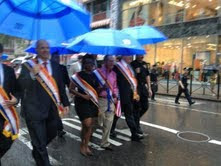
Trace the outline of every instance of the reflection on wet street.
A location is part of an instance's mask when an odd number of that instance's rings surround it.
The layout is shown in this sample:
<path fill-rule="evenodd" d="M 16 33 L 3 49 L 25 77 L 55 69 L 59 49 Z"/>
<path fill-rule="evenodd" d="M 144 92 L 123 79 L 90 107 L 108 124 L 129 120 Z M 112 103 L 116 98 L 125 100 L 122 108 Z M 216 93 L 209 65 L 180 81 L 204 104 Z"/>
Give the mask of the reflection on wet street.
<path fill-rule="evenodd" d="M 94 132 L 92 140 L 90 144 L 95 155 L 90 157 L 84 157 L 79 153 L 80 139 L 80 131 L 81 127 L 80 122 L 74 111 L 74 108 L 72 104 L 70 115 L 62 119 L 65 128 L 66 134 L 63 139 L 61 138 L 57 138 L 49 145 L 48 150 L 50 156 L 51 164 L 56 165 L 72 166 L 79 165 L 84 166 L 89 165 L 104 166 L 110 166 L 114 165 L 121 166 L 217 166 L 221 165 L 221 159 L 220 157 L 221 151 L 220 147 L 221 143 L 221 103 L 210 102 L 197 100 L 195 105 L 189 106 L 185 99 L 180 100 L 181 104 L 177 106 L 174 102 L 174 98 L 164 97 L 157 97 L 155 102 L 150 101 L 149 110 L 142 119 L 142 128 L 145 133 L 145 137 L 141 143 L 133 142 L 130 141 L 130 134 L 123 116 L 117 125 L 117 138 L 111 139 L 110 140 L 114 150 L 112 151 L 106 151 L 99 146 L 101 138 L 101 131 L 99 128 Z M 20 136 L 8 153 L 4 157 L 2 161 L 2 166 L 34 166 L 35 162 L 32 158 L 30 149 L 32 148 L 27 129 L 23 122 L 21 122 Z"/>

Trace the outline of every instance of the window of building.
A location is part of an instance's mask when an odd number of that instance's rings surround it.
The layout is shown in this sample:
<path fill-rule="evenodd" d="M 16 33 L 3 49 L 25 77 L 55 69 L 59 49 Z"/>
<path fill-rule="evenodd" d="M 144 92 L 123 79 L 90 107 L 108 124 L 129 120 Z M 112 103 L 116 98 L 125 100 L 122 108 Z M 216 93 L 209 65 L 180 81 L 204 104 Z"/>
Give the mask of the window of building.
<path fill-rule="evenodd" d="M 106 12 L 107 8 L 107 0 L 100 0 L 98 1 L 94 1 L 93 4 L 93 14 L 98 14 L 99 13 Z"/>
<path fill-rule="evenodd" d="M 186 21 L 190 21 L 204 18 L 213 17 L 217 16 L 218 15 L 218 11 L 220 8 L 220 6 L 218 4 L 218 0 L 187 0 L 186 3 Z"/>
<path fill-rule="evenodd" d="M 170 24 L 174 23 L 183 22 L 184 16 L 185 3 L 184 0 L 165 0 L 164 6 L 165 10 L 164 17 L 164 24 Z"/>

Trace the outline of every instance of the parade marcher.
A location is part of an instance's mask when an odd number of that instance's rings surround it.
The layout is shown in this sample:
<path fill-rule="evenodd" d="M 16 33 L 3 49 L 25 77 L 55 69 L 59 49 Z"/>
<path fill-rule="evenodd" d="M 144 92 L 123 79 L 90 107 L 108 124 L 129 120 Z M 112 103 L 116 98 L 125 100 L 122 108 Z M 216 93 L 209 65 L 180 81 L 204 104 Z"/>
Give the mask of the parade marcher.
<path fill-rule="evenodd" d="M 70 80 L 66 66 L 60 64 L 60 57 L 58 52 L 56 52 L 52 54 L 51 60 L 59 64 L 60 67 L 62 72 L 63 81 L 66 87 L 69 88 Z M 62 129 L 64 129 L 61 118 L 59 115 L 58 120 L 58 131 L 57 135 L 60 137 L 64 137 L 62 136 L 66 134 L 66 132 Z"/>
<path fill-rule="evenodd" d="M 96 78 L 96 77 L 93 72 L 94 68 L 94 63 L 93 59 L 85 57 L 83 57 L 82 64 L 82 71 L 75 74 L 71 77 L 70 92 L 75 95 L 75 109 L 78 116 L 82 124 L 81 137 L 80 153 L 85 156 L 88 156 L 93 155 L 88 145 L 89 142 L 92 134 L 92 130 L 95 123 L 95 118 L 99 117 L 98 116 L 98 95 L 99 83 Z"/>
<path fill-rule="evenodd" d="M 119 90 L 120 95 L 121 109 L 125 116 L 127 124 L 130 129 L 132 135 L 131 136 L 131 140 L 133 141 L 137 141 L 139 142 L 143 137 L 138 134 L 138 130 L 137 125 L 135 119 L 136 115 L 134 114 L 138 113 L 138 111 L 134 109 L 134 100 L 140 101 L 139 100 L 139 96 L 137 92 L 137 81 L 135 77 L 135 74 L 130 64 L 132 61 L 132 56 L 123 56 L 120 62 L 117 62 L 117 63 L 114 69 L 117 75 L 117 82 Z M 111 135 L 114 136 L 115 129 L 118 118 L 115 115 L 111 130 Z"/>
<path fill-rule="evenodd" d="M 17 114 L 14 105 L 17 104 L 17 98 L 15 97 L 17 84 L 16 83 L 16 77 L 13 69 L 1 63 L 0 64 L 0 166 L 1 166 L 1 160 L 4 155 L 10 148 L 13 142 L 18 136 L 19 126 L 19 122 Z M 2 56 L 3 50 L 3 46 L 0 42 L 0 57 Z"/>
<path fill-rule="evenodd" d="M 69 110 L 69 106 L 70 104 L 66 95 L 65 88 L 62 77 L 61 78 L 62 72 L 60 66 L 56 63 L 50 60 L 49 48 L 49 44 L 44 40 L 37 40 L 36 47 L 37 57 L 33 59 L 29 60 L 23 64 L 21 73 L 18 79 L 21 90 L 22 99 L 21 110 L 26 122 L 27 126 L 31 139 L 32 147 L 33 145 L 32 155 L 36 162 L 37 166 L 50 166 L 48 154 L 46 146 L 56 137 L 57 133 L 57 124 L 59 113 L 66 114 Z"/>
<path fill-rule="evenodd" d="M 108 140 L 110 135 L 111 125 L 112 127 L 113 120 L 115 113 L 115 105 L 117 102 L 118 91 L 116 74 L 113 70 L 114 65 L 115 61 L 115 57 L 111 56 L 105 56 L 104 60 L 104 64 L 101 68 L 94 71 L 95 75 L 96 75 L 99 82 L 103 88 L 99 94 L 99 103 L 100 113 L 98 118 L 98 122 L 102 128 L 103 132 L 102 134 L 101 147 L 107 150 L 112 150 L 112 148 Z"/>
<path fill-rule="evenodd" d="M 177 97 L 176 95 L 175 102 L 176 104 L 180 104 L 179 99 L 182 93 L 184 93 L 187 100 L 188 100 L 190 106 L 191 105 L 195 103 L 196 102 L 192 101 L 192 100 L 187 87 L 188 87 L 188 83 L 187 83 L 189 76 L 189 68 L 184 68 L 184 74 L 182 75 L 181 76 L 178 83 L 179 83 L 179 87 Z"/>
<path fill-rule="evenodd" d="M 152 93 L 151 100 L 153 101 L 157 101 L 155 99 L 155 95 L 158 90 L 158 81 L 157 76 L 158 78 L 157 66 L 155 65 L 154 64 L 150 74 L 151 86 Z"/>
<path fill-rule="evenodd" d="M 136 60 L 131 63 L 131 65 L 133 68 L 136 74 L 136 77 L 138 84 L 137 88 L 140 99 L 137 103 L 137 101 L 134 102 L 134 108 L 138 113 L 134 115 L 138 115 L 135 117 L 137 126 L 138 128 L 138 134 L 143 134 L 143 133 L 140 126 L 140 118 L 145 114 L 149 107 L 148 98 L 148 96 L 151 96 L 152 94 L 150 80 L 150 76 L 148 68 L 147 63 L 143 61 L 144 56 L 142 55 L 138 55 L 137 57 L 136 55 Z"/>

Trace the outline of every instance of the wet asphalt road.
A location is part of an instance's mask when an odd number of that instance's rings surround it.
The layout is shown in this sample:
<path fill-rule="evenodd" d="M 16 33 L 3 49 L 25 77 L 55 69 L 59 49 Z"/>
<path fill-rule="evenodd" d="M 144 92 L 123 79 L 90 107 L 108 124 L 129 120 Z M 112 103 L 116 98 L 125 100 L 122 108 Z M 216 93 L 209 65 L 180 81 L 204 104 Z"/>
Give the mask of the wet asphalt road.
<path fill-rule="evenodd" d="M 52 165 L 75 166 L 110 166 L 114 165 L 119 166 L 221 166 L 221 103 L 209 102 L 197 100 L 195 105 L 189 106 L 185 99 L 180 100 L 181 104 L 179 105 L 174 104 L 174 98 L 156 96 L 157 102 L 150 102 L 149 110 L 142 119 L 142 128 L 145 133 L 149 135 L 144 138 L 141 143 L 133 142 L 130 141 L 130 133 L 124 119 L 118 120 L 117 131 L 118 135 L 116 139 L 111 140 L 114 150 L 113 152 L 105 151 L 99 147 L 99 144 L 101 136 L 101 130 L 97 129 L 93 136 L 91 143 L 91 146 L 95 155 L 91 157 L 86 158 L 79 154 L 80 137 L 80 123 L 74 112 L 74 108 L 72 105 L 70 115 L 63 119 L 64 127 L 67 132 L 63 139 L 57 138 L 49 145 L 48 150 Z M 11 148 L 2 160 L 2 166 L 35 166 L 35 163 L 31 156 L 31 146 L 29 136 L 27 130 L 23 121 L 22 120 L 19 140 L 15 141 Z M 187 131 L 198 132 L 207 135 L 209 138 L 196 134 L 180 134 L 191 141 L 187 141 L 177 137 L 178 133 Z M 192 142 L 194 141 L 205 141 L 203 142 Z"/>

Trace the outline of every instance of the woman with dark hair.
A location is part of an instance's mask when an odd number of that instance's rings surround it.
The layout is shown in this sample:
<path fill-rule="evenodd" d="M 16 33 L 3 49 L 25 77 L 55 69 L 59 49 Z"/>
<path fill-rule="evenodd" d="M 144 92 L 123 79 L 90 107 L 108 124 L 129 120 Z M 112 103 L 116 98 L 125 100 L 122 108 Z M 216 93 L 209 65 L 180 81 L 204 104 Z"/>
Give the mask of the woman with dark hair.
<path fill-rule="evenodd" d="M 93 155 L 88 145 L 92 133 L 92 129 L 94 124 L 95 119 L 98 115 L 98 97 L 97 93 L 99 86 L 99 84 L 97 80 L 95 75 L 93 73 L 94 65 L 94 60 L 90 58 L 86 57 L 87 58 L 83 57 L 82 64 L 82 71 L 75 74 L 71 77 L 70 92 L 74 94 L 75 96 L 75 108 L 76 112 L 79 117 L 82 124 L 81 137 L 82 141 L 80 147 L 80 153 L 85 156 L 92 155 Z"/>

